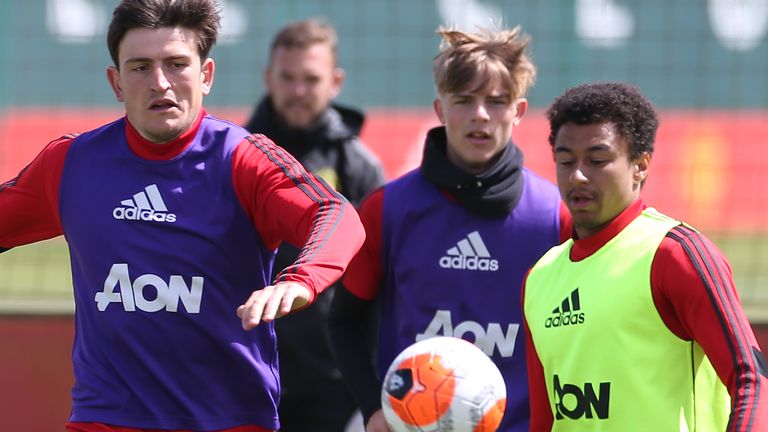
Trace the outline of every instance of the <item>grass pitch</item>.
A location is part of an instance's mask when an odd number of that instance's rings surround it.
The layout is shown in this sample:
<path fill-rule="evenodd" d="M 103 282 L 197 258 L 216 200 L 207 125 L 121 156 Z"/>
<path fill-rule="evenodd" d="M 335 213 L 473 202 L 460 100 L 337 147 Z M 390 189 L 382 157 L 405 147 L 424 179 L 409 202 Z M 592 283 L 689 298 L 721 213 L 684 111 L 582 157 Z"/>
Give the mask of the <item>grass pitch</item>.
<path fill-rule="evenodd" d="M 70 313 L 74 310 L 68 248 L 62 236 L 46 241 L 12 249 L 0 255 L 0 313 Z M 755 234 L 710 236 L 728 258 L 732 266 L 737 287 L 746 312 L 753 322 L 768 323 L 768 234 Z"/>

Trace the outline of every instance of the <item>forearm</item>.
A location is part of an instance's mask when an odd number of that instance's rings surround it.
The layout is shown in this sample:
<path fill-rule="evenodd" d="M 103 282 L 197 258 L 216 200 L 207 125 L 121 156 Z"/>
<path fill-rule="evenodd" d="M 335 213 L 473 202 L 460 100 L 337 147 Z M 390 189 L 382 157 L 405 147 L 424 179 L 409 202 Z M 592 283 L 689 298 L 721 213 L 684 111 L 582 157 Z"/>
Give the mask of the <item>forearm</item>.
<path fill-rule="evenodd" d="M 347 201 L 333 201 L 321 205 L 316 214 L 309 230 L 309 235 L 299 252 L 295 262 L 285 268 L 276 275 L 275 282 L 291 281 L 301 283 L 310 288 L 313 293 L 313 298 L 332 284 L 340 279 L 348 264 L 363 242 L 364 233 L 357 214 Z"/>

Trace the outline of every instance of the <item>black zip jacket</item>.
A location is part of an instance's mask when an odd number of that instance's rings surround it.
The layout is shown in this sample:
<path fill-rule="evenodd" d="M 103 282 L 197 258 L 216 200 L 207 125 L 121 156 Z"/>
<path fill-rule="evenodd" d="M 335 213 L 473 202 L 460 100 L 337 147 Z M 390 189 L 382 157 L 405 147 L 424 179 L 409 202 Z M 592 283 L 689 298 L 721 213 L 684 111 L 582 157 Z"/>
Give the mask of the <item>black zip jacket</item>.
<path fill-rule="evenodd" d="M 270 97 L 266 96 L 260 101 L 246 126 L 250 132 L 264 134 L 297 158 L 307 170 L 321 177 L 356 206 L 370 191 L 384 184 L 383 169 L 378 159 L 362 143 L 358 137 L 365 118 L 360 111 L 334 104 L 326 110 L 315 124 L 304 130 L 290 129 L 279 117 L 273 107 Z M 335 290 L 333 286 L 325 290 L 309 308 L 274 321 L 277 333 L 281 373 L 282 398 L 315 396 L 330 381 L 341 381 L 341 376 L 333 360 L 328 343 L 327 317 Z M 299 251 L 294 245 L 284 244 L 279 247 L 274 266 L 273 275 L 294 262 Z"/>

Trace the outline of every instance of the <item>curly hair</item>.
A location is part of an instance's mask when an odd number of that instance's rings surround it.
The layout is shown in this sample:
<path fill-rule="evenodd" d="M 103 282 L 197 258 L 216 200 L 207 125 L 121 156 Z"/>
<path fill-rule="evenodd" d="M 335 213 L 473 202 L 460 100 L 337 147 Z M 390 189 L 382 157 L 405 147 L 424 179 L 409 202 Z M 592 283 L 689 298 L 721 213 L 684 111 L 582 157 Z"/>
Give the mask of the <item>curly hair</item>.
<path fill-rule="evenodd" d="M 506 85 L 515 97 L 523 97 L 535 81 L 536 69 L 527 52 L 531 37 L 524 35 L 519 27 L 495 31 L 481 29 L 480 33 L 469 33 L 440 27 L 437 32 L 442 38 L 440 53 L 434 58 L 433 71 L 437 91 L 442 94 L 463 91 L 478 77 L 482 78 L 479 88 L 484 88 L 499 80 Z"/>
<path fill-rule="evenodd" d="M 600 123 L 613 123 L 616 129 L 629 143 L 630 156 L 634 158 L 645 152 L 653 154 L 655 137 L 659 123 L 657 115 L 651 102 L 635 87 L 625 83 L 605 82 L 583 84 L 569 89 L 555 99 L 546 114 L 550 124 L 549 144 L 553 146 L 561 125 L 570 122 L 581 125 Z"/>

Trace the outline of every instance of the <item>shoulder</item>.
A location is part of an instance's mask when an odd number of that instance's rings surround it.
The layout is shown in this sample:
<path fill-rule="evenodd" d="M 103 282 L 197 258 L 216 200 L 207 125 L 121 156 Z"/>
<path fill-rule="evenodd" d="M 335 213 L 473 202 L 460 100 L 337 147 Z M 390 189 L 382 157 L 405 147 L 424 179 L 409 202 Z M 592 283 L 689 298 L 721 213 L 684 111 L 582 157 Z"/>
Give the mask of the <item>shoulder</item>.
<path fill-rule="evenodd" d="M 671 269 L 677 274 L 688 273 L 701 275 L 713 272 L 721 274 L 731 274 L 730 266 L 725 256 L 711 240 L 701 233 L 688 225 L 680 224 L 669 230 L 656 252 L 653 264 L 660 270 Z"/>
<path fill-rule="evenodd" d="M 74 140 L 81 135 L 76 133 L 65 135 L 49 142 L 40 152 L 33 163 L 40 163 L 47 170 L 56 167 L 60 167 L 63 165 L 69 151 Z"/>
<path fill-rule="evenodd" d="M 721 253 L 710 239 L 694 228 L 684 223 L 680 222 L 669 230 L 666 234 L 664 244 L 666 249 L 685 250 L 693 251 L 697 250 Z"/>
<path fill-rule="evenodd" d="M 428 183 L 422 174 L 419 168 L 415 168 L 388 182 L 384 188 L 387 194 L 398 194 L 408 190 L 416 183 L 428 184 Z"/>
<path fill-rule="evenodd" d="M 264 168 L 269 167 L 276 167 L 287 172 L 293 172 L 297 163 L 294 157 L 289 154 L 282 148 L 278 146 L 270 139 L 262 134 L 246 134 L 243 138 L 237 142 L 232 154 L 232 159 L 233 167 L 236 171 L 258 167 Z"/>
<path fill-rule="evenodd" d="M 223 119 L 207 114 L 203 119 L 201 127 L 211 131 L 221 132 L 225 132 L 229 134 L 241 135 L 244 138 L 251 133 L 243 127 L 228 120 Z"/>
<path fill-rule="evenodd" d="M 372 191 L 361 201 L 360 206 L 359 212 L 362 219 L 364 215 L 380 214 L 381 210 L 383 206 L 384 186 L 376 188 Z"/>
<path fill-rule="evenodd" d="M 109 123 L 100 126 L 94 129 L 81 133 L 74 133 L 66 135 L 58 140 L 69 138 L 71 142 L 75 141 L 82 142 L 86 142 L 97 141 L 103 138 L 108 138 L 116 133 L 123 134 L 127 134 L 126 129 L 126 117 L 121 117 Z"/>
<path fill-rule="evenodd" d="M 524 168 L 523 172 L 524 176 L 523 196 L 521 202 L 532 209 L 534 213 L 546 210 L 559 213 L 564 208 L 561 198 L 559 190 L 553 183 L 528 169 Z"/>
<path fill-rule="evenodd" d="M 525 181 L 530 185 L 552 191 L 557 191 L 557 187 L 554 183 L 528 168 L 523 168 L 523 173 L 525 177 Z"/>

